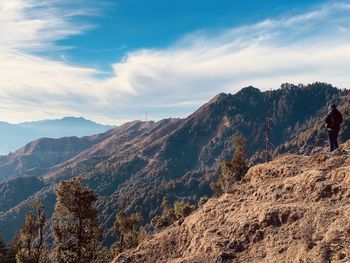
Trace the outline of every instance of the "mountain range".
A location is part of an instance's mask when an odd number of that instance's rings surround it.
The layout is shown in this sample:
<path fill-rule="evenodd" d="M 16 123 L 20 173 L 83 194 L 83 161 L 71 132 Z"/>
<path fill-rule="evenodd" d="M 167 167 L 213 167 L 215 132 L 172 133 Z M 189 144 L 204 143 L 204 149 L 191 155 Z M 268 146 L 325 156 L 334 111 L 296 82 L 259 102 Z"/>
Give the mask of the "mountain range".
<path fill-rule="evenodd" d="M 144 223 L 148 224 L 153 217 L 161 212 L 161 203 L 164 197 L 171 202 L 180 199 L 196 204 L 201 196 L 213 194 L 209 184 L 217 179 L 221 162 L 231 157 L 234 149 L 230 139 L 236 135 L 244 135 L 251 164 L 263 161 L 266 118 L 275 119 L 274 124 L 269 127 L 270 135 L 271 154 L 275 157 L 286 152 L 310 153 L 326 145 L 327 135 L 323 124 L 328 104 L 335 101 L 344 117 L 344 122 L 340 137 L 341 142 L 350 139 L 350 103 L 350 91 L 341 90 L 323 82 L 308 85 L 283 84 L 280 89 L 263 92 L 253 87 L 247 87 L 235 94 L 219 94 L 188 117 L 182 119 L 174 118 L 153 122 L 133 121 L 101 134 L 79 138 L 73 137 L 54 139 L 39 139 L 0 159 L 0 175 L 3 179 L 0 183 L 0 227 L 6 240 L 10 239 L 20 226 L 31 202 L 36 198 L 41 199 L 50 218 L 55 200 L 54 189 L 61 180 L 79 176 L 99 195 L 98 205 L 102 226 L 108 234 L 117 212 L 123 211 L 127 213 L 140 212 L 144 218 Z M 107 234 L 106 243 L 110 242 Z"/>
<path fill-rule="evenodd" d="M 5 122 L 0 122 L 0 155 L 8 154 L 9 152 L 13 152 L 31 141 L 44 137 L 53 138 L 57 138 L 69 136 L 75 136 L 80 137 L 104 132 L 115 127 L 116 126 L 105 125 L 99 124 L 81 117 L 67 117 L 60 119 L 27 122 L 16 124 L 12 124 Z"/>

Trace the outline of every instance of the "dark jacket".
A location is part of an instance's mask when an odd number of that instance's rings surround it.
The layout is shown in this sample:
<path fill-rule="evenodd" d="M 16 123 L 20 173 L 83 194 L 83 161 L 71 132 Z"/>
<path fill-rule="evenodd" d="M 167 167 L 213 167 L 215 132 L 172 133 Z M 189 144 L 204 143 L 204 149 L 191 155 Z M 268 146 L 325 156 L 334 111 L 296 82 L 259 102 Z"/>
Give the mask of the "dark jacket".
<path fill-rule="evenodd" d="M 333 108 L 328 114 L 325 120 L 326 126 L 329 130 L 338 131 L 340 130 L 340 126 L 343 120 L 342 115 L 336 108 Z"/>

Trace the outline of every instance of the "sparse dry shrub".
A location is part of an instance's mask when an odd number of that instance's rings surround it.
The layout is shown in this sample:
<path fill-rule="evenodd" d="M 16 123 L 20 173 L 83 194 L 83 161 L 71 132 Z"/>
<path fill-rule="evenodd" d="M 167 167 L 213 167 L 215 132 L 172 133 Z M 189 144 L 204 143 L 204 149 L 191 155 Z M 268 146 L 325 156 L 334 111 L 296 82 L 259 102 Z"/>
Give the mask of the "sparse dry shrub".
<path fill-rule="evenodd" d="M 164 199 L 162 203 L 162 206 L 163 210 L 162 215 L 154 217 L 151 222 L 152 226 L 156 229 L 161 229 L 170 225 L 175 222 L 175 221 L 186 217 L 192 213 L 195 209 L 195 205 L 190 205 L 189 203 L 182 200 L 174 202 L 174 206 L 172 208 L 168 200 Z"/>

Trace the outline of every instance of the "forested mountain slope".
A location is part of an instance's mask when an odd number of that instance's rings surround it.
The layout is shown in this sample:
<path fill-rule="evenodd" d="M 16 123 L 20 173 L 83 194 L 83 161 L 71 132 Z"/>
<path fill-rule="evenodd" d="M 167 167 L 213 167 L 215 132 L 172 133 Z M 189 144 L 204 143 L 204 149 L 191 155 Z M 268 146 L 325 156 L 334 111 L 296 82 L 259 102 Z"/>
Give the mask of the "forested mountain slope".
<path fill-rule="evenodd" d="M 6 156 L 0 157 L 0 179 L 13 178 L 19 176 L 36 176 L 38 177 L 44 174 L 51 168 L 58 164 L 61 164 L 84 151 L 85 150 L 109 137 L 112 131 L 108 131 L 108 132 L 101 134 L 79 138 L 77 137 L 66 137 L 57 139 L 47 138 L 39 139 L 29 143 L 22 148 Z"/>
<path fill-rule="evenodd" d="M 239 134 L 246 138 L 250 157 L 253 162 L 261 161 L 264 147 L 264 125 L 267 116 L 276 120 L 270 131 L 271 142 L 275 147 L 275 154 L 287 151 L 298 151 L 303 146 L 326 145 L 326 130 L 321 126 L 329 101 L 339 103 L 344 113 L 345 121 L 341 136 L 342 140 L 349 139 L 349 117 L 347 113 L 349 105 L 349 91 L 336 89 L 329 84 L 317 83 L 305 86 L 297 86 L 285 84 L 278 90 L 262 92 L 252 87 L 245 88 L 235 94 L 219 94 L 188 117 L 183 119 L 167 119 L 156 122 L 146 122 L 136 121 L 128 123 L 88 141 L 91 145 L 78 142 L 77 152 L 63 158 L 59 150 L 54 160 L 43 161 L 48 155 L 40 153 L 40 149 L 36 148 L 35 154 L 21 155 L 24 149 L 17 151 L 18 155 L 12 160 L 34 159 L 38 156 L 45 156 L 33 165 L 27 164 L 28 169 L 45 172 L 32 174 L 40 177 L 44 185 L 29 197 L 12 203 L 14 209 L 0 209 L 0 229 L 6 229 L 3 234 L 7 240 L 11 237 L 16 227 L 20 226 L 29 203 L 34 197 L 42 199 L 50 215 L 55 201 L 53 191 L 54 187 L 61 180 L 81 175 L 100 197 L 98 203 L 103 227 L 109 230 L 118 211 L 133 212 L 141 212 L 147 224 L 160 210 L 160 204 L 165 196 L 171 203 L 179 198 L 196 204 L 202 195 L 211 195 L 210 182 L 216 179 L 221 161 L 229 158 L 234 150 L 231 141 L 232 136 Z M 11 168 L 15 176 L 24 176 L 29 174 L 21 171 L 22 162 L 19 166 L 15 165 Z M 312 135 L 317 125 L 321 125 L 317 131 L 319 136 Z M 312 140 L 302 139 L 310 132 Z M 14 225 L 13 229 L 5 228 L 10 222 Z M 11 181 L 7 187 L 11 189 Z M 51 156 L 56 155 L 53 150 Z M 46 150 L 52 147 L 47 145 Z M 10 160 L 8 156 L 3 158 Z"/>

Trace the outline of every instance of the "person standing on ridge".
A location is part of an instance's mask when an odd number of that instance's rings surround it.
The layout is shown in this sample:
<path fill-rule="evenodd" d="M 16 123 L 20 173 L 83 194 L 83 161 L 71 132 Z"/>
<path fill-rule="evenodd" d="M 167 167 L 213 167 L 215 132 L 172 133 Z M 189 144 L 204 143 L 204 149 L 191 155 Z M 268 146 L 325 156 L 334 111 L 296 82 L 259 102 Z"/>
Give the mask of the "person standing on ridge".
<path fill-rule="evenodd" d="M 328 109 L 328 113 L 326 118 L 325 121 L 326 125 L 325 125 L 328 131 L 329 142 L 330 150 L 331 152 L 338 148 L 338 143 L 337 138 L 340 130 L 340 126 L 343 120 L 342 115 L 337 109 L 336 105 L 334 104 L 330 104 Z"/>

